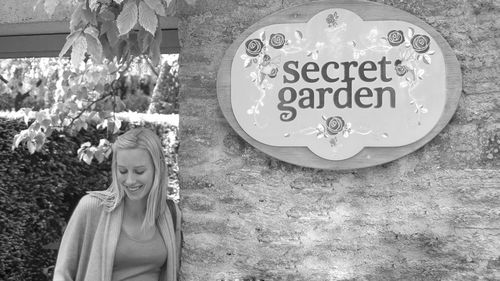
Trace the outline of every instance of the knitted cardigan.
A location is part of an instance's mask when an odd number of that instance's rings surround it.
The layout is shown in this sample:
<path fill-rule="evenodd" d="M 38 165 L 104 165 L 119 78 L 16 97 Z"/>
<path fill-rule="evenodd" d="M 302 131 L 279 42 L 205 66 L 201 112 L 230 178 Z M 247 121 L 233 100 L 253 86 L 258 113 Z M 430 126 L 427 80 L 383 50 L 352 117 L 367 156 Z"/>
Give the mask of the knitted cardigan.
<path fill-rule="evenodd" d="M 64 233 L 60 246 L 54 273 L 54 281 L 110 281 L 112 273 L 116 247 L 121 228 L 123 213 L 123 204 L 119 204 L 113 211 L 108 212 L 98 198 L 86 194 L 80 201 L 74 211 Z M 157 219 L 157 225 L 167 248 L 167 261 L 161 270 L 160 281 L 176 281 L 180 264 L 180 249 L 181 245 L 180 224 L 180 212 L 176 204 L 176 227 L 174 228 L 172 216 L 168 207 Z"/>

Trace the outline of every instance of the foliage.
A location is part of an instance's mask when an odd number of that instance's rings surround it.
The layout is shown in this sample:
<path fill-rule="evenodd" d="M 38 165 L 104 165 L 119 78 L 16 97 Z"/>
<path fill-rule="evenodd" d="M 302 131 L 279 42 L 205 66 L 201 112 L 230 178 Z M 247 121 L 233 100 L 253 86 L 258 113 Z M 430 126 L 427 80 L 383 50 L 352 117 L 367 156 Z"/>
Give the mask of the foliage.
<path fill-rule="evenodd" d="M 3 249 L 0 253 L 0 280 L 46 280 L 42 268 L 48 268 L 55 263 L 57 252 L 53 247 L 43 247 L 54 242 L 61 236 L 65 224 L 78 200 L 88 190 L 103 189 L 107 187 L 110 179 L 109 171 L 110 161 L 90 166 L 78 161 L 74 155 L 80 139 L 94 142 L 106 134 L 93 129 L 82 131 L 75 137 L 65 135 L 53 134 L 47 141 L 40 153 L 30 154 L 25 150 L 10 150 L 11 140 L 16 132 L 27 127 L 22 122 L 0 119 L 0 171 L 2 175 L 0 187 L 0 243 Z"/>
<path fill-rule="evenodd" d="M 160 61 L 161 30 L 158 19 L 167 15 L 167 10 L 172 0 L 79 0 L 71 17 L 70 24 L 70 32 L 59 56 L 65 55 L 71 48 L 71 64 L 65 64 L 69 69 L 58 70 L 58 78 L 53 93 L 55 101 L 51 107 L 40 110 L 33 115 L 31 109 L 24 109 L 26 124 L 30 117 L 34 117 L 34 123 L 14 137 L 13 149 L 24 143 L 31 154 L 41 150 L 48 139 L 54 132 L 66 131 L 73 135 L 93 124 L 97 124 L 97 128 L 107 128 L 109 135 L 117 134 L 121 126 L 121 121 L 115 117 L 115 113 L 125 108 L 119 89 L 121 80 L 133 61 L 139 59 L 144 60 L 153 67 L 157 67 Z M 95 157 L 100 164 L 109 153 L 109 142 L 102 140 L 98 146 L 82 146 L 79 152 L 82 159 L 89 163 Z M 61 1 L 57 0 L 40 0 L 48 14 L 52 14 Z"/>
<path fill-rule="evenodd" d="M 0 106 L 0 110 L 18 110 L 22 107 L 30 108 L 34 111 L 50 108 L 56 101 L 54 93 L 61 90 L 62 85 L 67 84 L 68 73 L 71 73 L 70 62 L 67 57 L 60 58 L 21 58 L 0 60 Z M 152 67 L 144 58 L 136 58 L 124 75 L 118 78 L 113 95 L 119 96 L 125 107 L 116 108 L 117 112 L 124 110 L 139 112 L 147 112 L 150 104 L 153 89 L 160 89 L 160 97 L 171 100 L 171 96 L 176 97 L 178 92 L 177 73 L 178 66 L 175 61 L 169 61 L 176 57 L 174 55 L 162 56 L 161 64 L 172 68 L 165 77 L 158 78 L 159 67 Z M 176 113 L 177 108 L 170 108 L 169 104 L 158 103 L 167 114 Z M 155 87 L 158 80 L 163 85 L 168 83 L 172 85 L 170 81 L 174 81 L 173 87 Z"/>

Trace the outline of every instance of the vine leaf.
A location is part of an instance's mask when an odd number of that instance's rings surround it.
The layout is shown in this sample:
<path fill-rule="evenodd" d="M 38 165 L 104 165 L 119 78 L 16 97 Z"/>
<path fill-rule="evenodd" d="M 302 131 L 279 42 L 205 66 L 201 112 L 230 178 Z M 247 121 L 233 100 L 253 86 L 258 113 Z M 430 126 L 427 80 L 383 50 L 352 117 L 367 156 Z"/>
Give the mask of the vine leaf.
<path fill-rule="evenodd" d="M 110 22 L 109 23 L 109 30 L 107 30 L 106 35 L 109 42 L 111 46 L 115 46 L 119 41 L 118 33 L 119 33 L 117 26 L 114 23 Z M 102 25 L 104 26 L 107 22 L 106 22 Z"/>
<path fill-rule="evenodd" d="M 156 29 L 158 25 L 158 19 L 153 9 L 150 8 L 145 2 L 141 1 L 139 5 L 139 24 L 146 30 L 153 35 L 154 35 Z"/>
<path fill-rule="evenodd" d="M 59 54 L 59 57 L 61 57 L 65 54 L 74 43 L 77 38 L 81 35 L 81 31 L 79 30 L 73 32 L 66 37 L 66 42 Z"/>
<path fill-rule="evenodd" d="M 264 31 L 260 33 L 260 37 L 259 35 L 261 41 L 265 41 L 266 39 L 266 35 L 265 31 Z"/>
<path fill-rule="evenodd" d="M 135 1 L 130 1 L 125 4 L 123 8 L 116 21 L 119 32 L 119 35 L 123 35 L 129 33 L 135 25 L 137 23 L 138 17 L 138 9 Z"/>
<path fill-rule="evenodd" d="M 424 54 L 423 57 L 424 62 L 428 64 L 431 64 L 432 60 L 430 56 L 426 54 Z"/>
<path fill-rule="evenodd" d="M 150 49 L 150 54 L 153 65 L 157 66 L 160 62 L 161 57 L 160 56 L 160 47 L 162 39 L 162 33 L 160 28 L 157 28 L 153 41 L 151 44 Z"/>
<path fill-rule="evenodd" d="M 83 16 L 82 9 L 83 11 L 84 4 L 82 3 L 80 3 L 75 9 L 71 16 L 70 23 L 70 28 L 72 31 L 77 29 L 76 28 L 80 23 Z"/>
<path fill-rule="evenodd" d="M 82 61 L 83 61 L 87 47 L 87 42 L 84 36 L 79 35 L 72 46 L 71 61 L 71 63 L 74 68 L 77 68 Z"/>
<path fill-rule="evenodd" d="M 303 39 L 303 35 L 301 31 L 297 30 L 296 29 L 295 33 L 294 33 L 297 40 L 297 41 L 301 41 Z"/>
<path fill-rule="evenodd" d="M 87 27 L 84 31 L 87 35 L 88 34 L 93 37 L 97 40 L 98 40 L 99 35 L 99 31 L 97 30 L 98 29 L 92 26 Z"/>
<path fill-rule="evenodd" d="M 45 10 L 48 15 L 51 16 L 54 14 L 56 6 L 59 4 L 60 0 L 45 0 L 44 7 Z"/>
<path fill-rule="evenodd" d="M 106 9 L 106 8 L 100 11 L 102 12 L 99 13 L 99 17 L 105 21 L 114 21 L 115 19 L 115 15 L 110 9 Z"/>
<path fill-rule="evenodd" d="M 408 37 L 411 38 L 412 38 L 415 32 L 413 28 L 411 27 L 409 27 L 408 30 Z"/>
<path fill-rule="evenodd" d="M 99 63 L 102 63 L 102 55 L 103 53 L 102 46 L 99 40 L 92 36 L 93 35 L 86 34 L 85 36 L 87 44 L 87 48 L 88 52 L 93 60 Z"/>
<path fill-rule="evenodd" d="M 154 38 L 153 37 L 149 32 L 142 29 L 138 32 L 137 40 L 139 44 L 140 50 L 141 53 L 145 53 L 148 49 L 150 45 Z"/>
<path fill-rule="evenodd" d="M 161 2 L 159 1 L 161 0 L 144 0 L 145 3 L 154 11 L 159 15 L 162 16 L 166 16 L 165 9 L 165 8 Z"/>

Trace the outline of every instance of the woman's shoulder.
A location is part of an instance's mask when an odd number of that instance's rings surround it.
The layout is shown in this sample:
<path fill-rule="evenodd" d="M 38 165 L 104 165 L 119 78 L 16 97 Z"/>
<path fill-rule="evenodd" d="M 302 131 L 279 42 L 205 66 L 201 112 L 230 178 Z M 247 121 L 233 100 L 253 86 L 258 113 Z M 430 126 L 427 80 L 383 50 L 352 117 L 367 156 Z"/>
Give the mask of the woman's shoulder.
<path fill-rule="evenodd" d="M 80 200 L 76 208 L 75 207 L 75 212 L 90 213 L 98 212 L 103 208 L 102 199 L 99 198 L 90 194 L 85 194 Z"/>

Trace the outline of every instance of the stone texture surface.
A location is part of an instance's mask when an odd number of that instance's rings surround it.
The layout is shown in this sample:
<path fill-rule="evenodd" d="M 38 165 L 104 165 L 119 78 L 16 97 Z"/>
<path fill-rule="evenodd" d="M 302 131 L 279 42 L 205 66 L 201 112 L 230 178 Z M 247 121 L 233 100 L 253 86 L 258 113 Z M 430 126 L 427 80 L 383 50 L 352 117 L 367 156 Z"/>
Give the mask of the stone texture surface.
<path fill-rule="evenodd" d="M 5 23 L 30 23 L 37 22 L 60 21 L 68 21 L 73 10 L 77 3 L 77 1 L 60 0 L 60 4 L 56 8 L 53 16 L 51 17 L 44 11 L 43 4 L 37 4 L 39 0 L 25 0 L 21 1 L 15 0 L 2 0 L 1 3 L 2 7 L 0 9 L 0 24 Z"/>
<path fill-rule="evenodd" d="M 410 12 L 429 24 L 444 36 L 457 56 L 463 72 L 463 92 L 457 112 L 448 126 L 432 141 L 412 154 L 390 163 L 370 168 L 340 172 L 302 168 L 273 159 L 250 146 L 233 131 L 225 120 L 217 103 L 216 78 L 219 65 L 226 49 L 243 31 L 263 17 L 287 7 L 308 2 L 301 0 L 178 0 L 179 34 L 182 48 L 180 56 L 181 105 L 180 132 L 181 205 L 184 216 L 184 243 L 182 271 L 182 280 L 381 280 L 500 280 L 500 71 L 499 64 L 500 3 L 496 0 L 439 0 L 377 1 Z"/>

